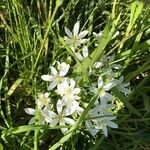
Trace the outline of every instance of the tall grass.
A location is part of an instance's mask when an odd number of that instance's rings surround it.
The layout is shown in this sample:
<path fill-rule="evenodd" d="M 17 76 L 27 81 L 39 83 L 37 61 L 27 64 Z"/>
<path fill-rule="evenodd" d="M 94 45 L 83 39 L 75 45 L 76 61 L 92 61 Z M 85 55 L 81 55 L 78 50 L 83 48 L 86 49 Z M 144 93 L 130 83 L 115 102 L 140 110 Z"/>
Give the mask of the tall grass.
<path fill-rule="evenodd" d="M 10 149 L 14 150 L 47 149 L 53 150 L 58 148 L 63 149 L 89 149 L 93 150 L 102 149 L 118 149 L 122 150 L 129 149 L 135 150 L 150 149 L 150 129 L 149 125 L 150 121 L 150 80 L 149 76 L 150 64 L 150 11 L 149 2 L 137 1 L 124 1 L 115 0 L 111 1 L 105 0 L 88 1 L 74 0 L 59 0 L 53 1 L 39 0 L 35 1 L 7 0 L 0 1 L 0 62 L 1 66 L 0 71 L 0 131 L 1 135 L 0 142 L 0 149 L 6 150 Z M 81 76 L 89 83 L 87 71 L 103 54 L 116 54 L 117 60 L 124 68 L 120 71 L 125 77 L 126 81 L 131 83 L 132 93 L 126 98 L 115 89 L 113 89 L 116 96 L 125 106 L 117 113 L 118 124 L 119 128 L 115 130 L 110 130 L 110 134 L 107 139 L 99 133 L 95 139 L 83 128 L 81 124 L 94 101 L 97 95 L 91 100 L 84 112 L 76 122 L 70 129 L 68 134 L 64 135 L 58 130 L 60 127 L 53 127 L 36 125 L 28 125 L 29 117 L 25 114 L 24 109 L 29 106 L 34 107 L 37 93 L 46 89 L 46 84 L 42 83 L 40 76 L 49 72 L 51 64 L 59 59 L 75 65 L 73 71 L 74 75 Z M 65 36 L 64 27 L 72 28 L 77 20 L 80 20 L 81 28 L 89 30 L 89 37 L 93 37 L 93 32 L 98 32 L 103 31 L 103 35 L 97 48 L 93 47 L 92 39 L 89 43 L 90 51 L 90 56 L 80 63 L 76 59 L 71 53 L 68 47 L 65 45 L 63 37 Z M 119 30 L 119 35 L 114 39 L 111 37 Z M 77 128 L 81 128 L 79 133 Z"/>

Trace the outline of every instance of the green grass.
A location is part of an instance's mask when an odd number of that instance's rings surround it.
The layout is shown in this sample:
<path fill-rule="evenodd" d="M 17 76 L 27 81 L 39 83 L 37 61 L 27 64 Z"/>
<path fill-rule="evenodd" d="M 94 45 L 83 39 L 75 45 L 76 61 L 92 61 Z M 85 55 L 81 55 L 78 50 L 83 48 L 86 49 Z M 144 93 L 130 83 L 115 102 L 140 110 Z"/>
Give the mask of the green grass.
<path fill-rule="evenodd" d="M 52 150 L 58 148 L 72 150 L 78 149 L 103 150 L 115 149 L 124 150 L 137 150 L 150 149 L 150 88 L 150 23 L 150 7 L 149 2 L 136 1 L 98 0 L 94 1 L 70 0 L 43 1 L 13 0 L 2 0 L 0 3 L 0 91 L 0 131 L 1 135 L 0 140 L 0 150 L 22 150 L 39 149 Z M 72 76 L 79 76 L 83 79 L 80 84 L 84 82 L 90 83 L 87 71 L 103 54 L 115 54 L 118 62 L 124 67 L 120 70 L 120 74 L 124 75 L 126 81 L 131 83 L 132 93 L 126 97 L 113 88 L 116 97 L 125 105 L 117 114 L 117 119 L 118 129 L 109 129 L 109 137 L 105 138 L 100 132 L 94 139 L 84 128 L 82 123 L 87 113 L 92 106 L 97 96 L 95 93 L 85 110 L 83 114 L 79 117 L 74 126 L 71 127 L 68 134 L 64 135 L 60 132 L 60 126 L 51 127 L 47 126 L 33 125 L 28 125 L 30 116 L 25 113 L 24 108 L 30 107 L 35 108 L 35 100 L 38 92 L 46 91 L 47 85 L 41 79 L 41 75 L 46 74 L 50 71 L 50 66 L 57 60 L 61 60 L 69 63 L 72 67 Z M 88 35 L 91 39 L 88 44 L 90 53 L 89 57 L 80 62 L 76 58 L 65 44 L 64 37 L 65 35 L 64 26 L 72 30 L 74 23 L 80 19 L 81 28 L 89 31 Z M 97 48 L 95 48 L 92 42 L 93 36 L 93 32 L 99 32 L 104 31 Z M 118 30 L 120 33 L 114 40 L 112 37 Z M 56 98 L 53 94 L 51 98 Z"/>

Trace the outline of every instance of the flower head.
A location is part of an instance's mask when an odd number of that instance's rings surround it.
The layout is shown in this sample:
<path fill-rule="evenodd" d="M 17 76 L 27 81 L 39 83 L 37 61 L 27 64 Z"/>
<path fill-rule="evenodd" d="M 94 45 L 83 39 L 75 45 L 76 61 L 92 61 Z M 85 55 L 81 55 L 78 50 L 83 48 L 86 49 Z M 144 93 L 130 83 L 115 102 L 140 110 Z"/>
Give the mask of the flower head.
<path fill-rule="evenodd" d="M 114 120 L 116 118 L 110 111 L 110 109 L 114 108 L 115 105 L 111 104 L 102 104 L 100 105 L 99 105 L 95 107 L 89 112 L 88 117 L 89 117 L 91 118 L 86 121 L 86 127 L 93 136 L 94 136 L 100 131 L 98 130 L 102 130 L 104 135 L 107 137 L 108 133 L 107 128 L 107 126 L 114 128 L 115 128 L 119 127 L 113 122 L 111 121 Z"/>
<path fill-rule="evenodd" d="M 72 126 L 75 122 L 74 120 L 68 117 L 70 114 L 67 114 L 60 105 L 60 100 L 58 100 L 57 105 L 57 113 L 54 112 L 49 110 L 44 110 L 45 117 L 45 121 L 49 123 L 51 127 L 52 126 L 56 126 L 58 124 L 61 126 L 70 125 Z M 61 131 L 65 134 L 68 130 L 68 128 L 61 128 Z"/>
<path fill-rule="evenodd" d="M 76 48 L 82 44 L 86 43 L 88 40 L 89 39 L 84 39 L 84 37 L 89 33 L 87 32 L 89 31 L 85 30 L 79 33 L 79 29 L 80 25 L 79 21 L 77 21 L 74 26 L 73 28 L 73 32 L 72 32 L 66 27 L 65 26 L 65 31 L 68 36 L 69 37 L 65 37 L 65 39 L 67 43 L 68 44 L 75 48 Z"/>
<path fill-rule="evenodd" d="M 37 103 L 39 111 L 41 109 L 47 109 L 45 108 L 50 107 L 50 103 L 49 105 L 50 102 L 49 93 L 47 92 L 43 94 L 41 93 L 39 93 L 38 96 Z"/>
<path fill-rule="evenodd" d="M 58 64 L 58 70 L 52 66 L 50 67 L 51 69 L 51 75 L 42 75 L 41 78 L 45 81 L 50 81 L 51 83 L 49 86 L 49 88 L 50 90 L 54 88 L 65 80 L 65 76 L 67 73 L 70 67 L 70 65 L 65 63 L 66 62 L 59 63 L 61 62 L 57 62 Z"/>
<path fill-rule="evenodd" d="M 79 94 L 80 90 L 80 88 L 75 88 L 75 81 L 73 79 L 69 79 L 67 80 L 66 80 L 60 84 L 58 86 L 56 92 L 63 97 L 63 99 L 69 100 L 73 100 L 80 99 L 80 97 L 76 95 Z"/>

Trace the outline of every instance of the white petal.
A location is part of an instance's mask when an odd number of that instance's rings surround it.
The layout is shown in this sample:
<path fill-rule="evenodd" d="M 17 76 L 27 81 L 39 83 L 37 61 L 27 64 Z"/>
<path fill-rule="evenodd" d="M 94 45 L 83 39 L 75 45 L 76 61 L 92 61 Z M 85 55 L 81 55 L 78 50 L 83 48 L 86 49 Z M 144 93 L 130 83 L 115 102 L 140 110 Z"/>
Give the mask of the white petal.
<path fill-rule="evenodd" d="M 65 91 L 65 89 L 69 88 L 69 85 L 66 79 L 65 81 L 60 84 L 58 84 L 56 92 L 62 96 L 66 93 L 64 93 Z"/>
<path fill-rule="evenodd" d="M 72 105 L 67 105 L 65 108 L 63 114 L 64 112 L 65 116 L 68 116 L 74 113 L 76 110 Z"/>
<path fill-rule="evenodd" d="M 84 58 L 88 57 L 88 50 L 87 46 L 84 46 L 83 49 L 83 56 Z"/>
<path fill-rule="evenodd" d="M 75 53 L 75 55 L 81 62 L 83 59 L 83 58 L 81 54 L 79 53 Z"/>
<path fill-rule="evenodd" d="M 98 68 L 100 68 L 105 65 L 101 62 L 97 62 L 93 65 L 96 69 Z"/>
<path fill-rule="evenodd" d="M 52 118 L 56 118 L 57 116 L 58 115 L 54 112 L 49 110 L 42 110 L 43 115 L 46 117 Z"/>
<path fill-rule="evenodd" d="M 100 95 L 101 104 L 104 104 L 102 105 L 107 104 L 108 101 L 112 100 L 113 96 L 110 94 L 106 92 L 104 92 L 104 93 Z"/>
<path fill-rule="evenodd" d="M 63 101 L 59 99 L 57 102 L 57 106 L 55 107 L 57 107 L 57 111 L 60 116 L 62 114 L 62 110 L 64 105 L 64 103 L 62 103 Z"/>
<path fill-rule="evenodd" d="M 114 128 L 118 128 L 118 125 L 115 123 L 111 121 L 108 121 L 107 124 L 108 126 Z"/>
<path fill-rule="evenodd" d="M 58 124 L 59 120 L 58 119 L 54 119 L 50 122 L 50 126 L 54 127 L 55 126 Z"/>
<path fill-rule="evenodd" d="M 79 21 L 77 21 L 74 26 L 73 31 L 73 33 L 75 36 L 78 35 L 79 31 L 79 27 L 80 25 Z"/>
<path fill-rule="evenodd" d="M 103 124 L 102 127 L 103 132 L 106 137 L 108 136 L 108 133 L 107 128 L 105 124 Z"/>
<path fill-rule="evenodd" d="M 88 122 L 87 120 L 85 124 L 86 126 L 86 127 L 92 135 L 94 138 L 97 133 L 98 131 L 96 128 L 95 130 L 90 120 L 88 120 Z"/>
<path fill-rule="evenodd" d="M 98 88 L 101 88 L 103 85 L 103 83 L 104 85 L 103 80 L 101 76 L 98 78 Z"/>
<path fill-rule="evenodd" d="M 45 95 L 44 96 L 47 98 L 49 97 L 49 93 L 47 92 L 43 94 Z"/>
<path fill-rule="evenodd" d="M 28 124 L 34 124 L 35 122 L 35 117 L 31 118 L 31 119 Z"/>
<path fill-rule="evenodd" d="M 85 37 L 88 33 L 88 31 L 87 30 L 83 30 L 85 31 L 80 32 L 78 36 L 81 38 Z"/>
<path fill-rule="evenodd" d="M 65 76 L 67 73 L 70 67 L 70 65 L 68 64 L 65 65 L 64 64 L 59 73 L 60 76 Z"/>
<path fill-rule="evenodd" d="M 35 115 L 35 109 L 30 108 L 26 108 L 24 109 L 26 113 L 31 115 Z"/>
<path fill-rule="evenodd" d="M 48 89 L 51 90 L 56 87 L 57 84 L 55 80 L 49 85 Z"/>
<path fill-rule="evenodd" d="M 66 26 L 65 28 L 65 32 L 71 39 L 72 37 L 72 33 Z"/>
<path fill-rule="evenodd" d="M 111 82 L 106 84 L 104 87 L 105 90 L 108 91 L 113 88 L 116 84 L 116 81 L 115 80 Z"/>
<path fill-rule="evenodd" d="M 70 87 L 72 90 L 75 86 L 75 82 L 76 84 L 75 80 L 71 79 L 70 80 Z"/>
<path fill-rule="evenodd" d="M 76 88 L 72 90 L 74 91 L 71 93 L 76 94 L 80 93 L 81 89 L 80 88 Z"/>
<path fill-rule="evenodd" d="M 62 133 L 65 134 L 67 133 L 68 129 L 66 128 L 61 128 Z"/>
<path fill-rule="evenodd" d="M 51 66 L 50 68 L 51 70 L 51 74 L 55 76 L 59 74 L 58 73 L 56 69 L 55 68 Z"/>
<path fill-rule="evenodd" d="M 64 118 L 63 120 L 62 118 L 59 122 L 60 127 L 61 126 L 65 126 Z M 61 128 L 62 133 L 65 134 L 68 130 L 68 128 Z"/>
<path fill-rule="evenodd" d="M 42 75 L 41 78 L 42 80 L 47 81 L 52 81 L 54 77 L 51 75 Z"/>
<path fill-rule="evenodd" d="M 80 44 L 84 44 L 84 43 L 88 42 L 89 39 L 80 39 Z"/>
<path fill-rule="evenodd" d="M 73 119 L 65 117 L 64 120 L 65 123 L 69 125 L 74 125 L 75 121 Z"/>

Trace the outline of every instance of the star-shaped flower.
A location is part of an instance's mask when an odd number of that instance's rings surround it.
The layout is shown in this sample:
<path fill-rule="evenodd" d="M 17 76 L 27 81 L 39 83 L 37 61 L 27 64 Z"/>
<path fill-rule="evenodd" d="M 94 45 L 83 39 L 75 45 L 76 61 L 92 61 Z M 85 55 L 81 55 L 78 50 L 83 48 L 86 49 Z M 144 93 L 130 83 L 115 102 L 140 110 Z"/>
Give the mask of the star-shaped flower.
<path fill-rule="evenodd" d="M 62 99 L 69 100 L 76 100 L 80 99 L 80 97 L 76 95 L 80 93 L 80 88 L 76 88 L 75 85 L 76 81 L 75 83 L 75 80 L 71 79 L 67 79 L 69 80 L 66 80 L 60 84 L 58 86 L 56 92 L 64 98 Z"/>
<path fill-rule="evenodd" d="M 94 85 L 91 86 L 90 90 L 92 93 L 96 93 L 98 89 L 102 88 L 101 89 L 101 91 L 98 97 L 99 99 L 100 97 L 101 103 L 106 103 L 112 99 L 113 97 L 108 91 L 114 87 L 115 85 L 116 87 L 116 80 L 112 79 L 110 82 L 106 83 L 104 82 L 101 76 L 98 78 L 97 86 L 99 87 L 97 87 Z"/>
<path fill-rule="evenodd" d="M 77 21 L 74 26 L 73 28 L 73 32 L 72 32 L 66 27 L 65 26 L 65 31 L 68 36 L 69 37 L 65 37 L 65 42 L 66 40 L 67 44 L 76 49 L 78 47 L 82 45 L 80 44 L 83 44 L 87 42 L 88 40 L 89 39 L 84 39 L 84 37 L 89 33 L 87 32 L 89 31 L 85 30 L 81 32 L 79 32 L 79 29 L 80 25 L 79 21 Z"/>
<path fill-rule="evenodd" d="M 58 64 L 58 70 L 56 70 L 53 66 L 49 67 L 51 68 L 51 75 L 42 75 L 41 78 L 45 81 L 50 81 L 51 83 L 49 86 L 49 90 L 53 89 L 54 88 L 65 80 L 65 77 L 70 67 L 70 65 L 65 63 L 66 62 L 59 63 L 61 62 L 57 62 Z"/>
<path fill-rule="evenodd" d="M 43 94 L 41 93 L 39 93 L 38 96 L 37 102 L 38 108 L 39 110 L 43 109 L 47 109 L 49 107 L 50 108 L 51 107 L 50 102 L 49 93 L 47 92 Z"/>
<path fill-rule="evenodd" d="M 60 104 L 60 100 L 58 100 L 56 108 L 57 108 L 57 113 L 54 112 L 49 110 L 44 110 L 45 120 L 47 122 L 51 125 L 50 126 L 54 127 L 55 126 L 58 124 L 61 126 L 64 126 L 68 125 L 72 126 L 75 122 L 73 119 L 69 118 L 69 115 L 71 114 L 66 114 L 66 113 L 63 109 Z M 68 128 L 61 128 L 61 131 L 65 134 L 68 130 Z"/>
<path fill-rule="evenodd" d="M 98 130 L 102 130 L 104 135 L 107 137 L 108 133 L 107 128 L 107 126 L 114 128 L 115 128 L 119 127 L 113 122 L 111 121 L 114 120 L 116 118 L 110 111 L 110 109 L 114 108 L 115 105 L 111 104 L 102 104 L 100 105 L 99 105 L 95 107 L 89 112 L 88 117 L 89 117 L 87 121 L 86 122 L 86 127 L 93 136 L 94 136 L 100 131 Z"/>

